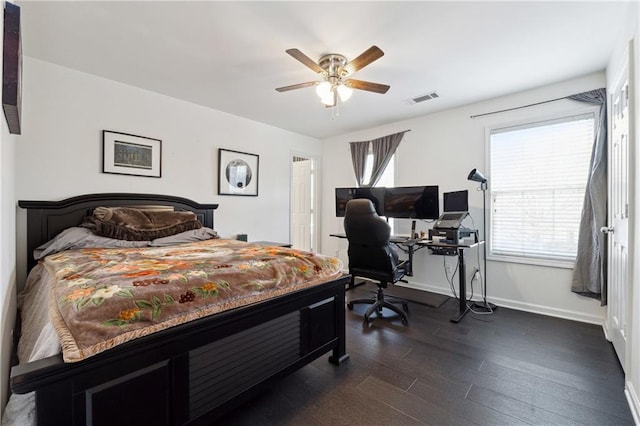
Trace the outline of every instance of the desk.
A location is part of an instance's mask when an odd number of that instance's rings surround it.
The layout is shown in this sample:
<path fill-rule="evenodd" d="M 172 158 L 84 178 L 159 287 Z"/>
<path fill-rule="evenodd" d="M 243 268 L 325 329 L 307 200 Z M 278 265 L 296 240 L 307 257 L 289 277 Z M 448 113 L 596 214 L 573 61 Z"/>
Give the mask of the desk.
<path fill-rule="evenodd" d="M 466 299 L 466 272 L 464 254 L 465 250 L 477 247 L 485 243 L 483 241 L 477 242 L 473 242 L 466 244 L 449 244 L 431 241 L 432 240 L 414 240 L 401 236 L 390 236 L 390 242 L 398 246 L 403 246 L 407 248 L 402 250 L 407 253 L 409 258 L 409 264 L 412 265 L 413 259 L 413 254 L 418 250 L 425 247 L 430 248 L 452 249 L 457 253 L 458 263 L 459 287 L 459 302 L 458 313 L 451 318 L 450 321 L 456 323 L 460 322 L 469 310 Z M 346 234 L 342 233 L 330 234 L 330 236 L 334 237 L 346 239 Z M 406 276 L 412 276 L 412 270 L 408 270 Z"/>

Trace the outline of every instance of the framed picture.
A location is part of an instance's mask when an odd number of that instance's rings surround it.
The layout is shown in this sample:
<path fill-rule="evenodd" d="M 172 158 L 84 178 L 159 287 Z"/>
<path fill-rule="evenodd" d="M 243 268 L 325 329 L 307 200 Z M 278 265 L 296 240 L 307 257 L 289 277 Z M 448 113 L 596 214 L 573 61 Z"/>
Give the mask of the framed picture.
<path fill-rule="evenodd" d="M 20 7 L 6 1 L 4 8 L 3 61 L 2 88 L 2 100 L 3 108 L 8 127 L 9 133 L 14 134 L 21 134 L 21 125 L 20 121 L 21 115 L 22 54 L 21 47 L 20 22 Z"/>
<path fill-rule="evenodd" d="M 218 155 L 219 163 L 218 190 L 218 195 L 233 195 L 254 196 L 258 195 L 259 155 L 223 149 L 219 149 Z"/>
<path fill-rule="evenodd" d="M 103 173 L 107 173 L 153 177 L 161 178 L 161 140 L 105 130 L 103 134 Z"/>

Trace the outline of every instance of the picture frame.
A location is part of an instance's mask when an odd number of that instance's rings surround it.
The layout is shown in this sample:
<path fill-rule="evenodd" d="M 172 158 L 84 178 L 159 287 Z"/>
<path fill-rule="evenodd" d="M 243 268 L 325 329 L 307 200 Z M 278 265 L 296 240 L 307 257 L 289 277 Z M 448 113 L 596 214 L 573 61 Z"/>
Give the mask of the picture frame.
<path fill-rule="evenodd" d="M 7 122 L 9 133 L 21 135 L 22 73 L 22 55 L 20 25 L 20 7 L 9 2 L 5 2 L 4 7 L 3 50 L 2 98 L 3 111 Z"/>
<path fill-rule="evenodd" d="M 237 151 L 219 148 L 218 153 L 218 195 L 258 196 L 259 160 L 259 155 Z"/>
<path fill-rule="evenodd" d="M 111 131 L 103 130 L 103 173 L 140 176 L 160 178 L 161 174 L 162 141 L 158 139 Z"/>

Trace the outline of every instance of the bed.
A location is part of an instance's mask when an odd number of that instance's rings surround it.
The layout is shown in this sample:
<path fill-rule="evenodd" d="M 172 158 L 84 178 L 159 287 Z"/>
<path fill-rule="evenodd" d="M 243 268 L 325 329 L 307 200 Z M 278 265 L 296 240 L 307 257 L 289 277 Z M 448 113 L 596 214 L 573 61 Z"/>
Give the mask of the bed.
<path fill-rule="evenodd" d="M 159 425 L 208 424 L 242 404 L 281 377 L 330 352 L 329 361 L 337 366 L 348 359 L 345 343 L 345 286 L 351 277 L 344 275 L 297 290 L 243 306 L 199 318 L 130 340 L 76 362 L 65 362 L 61 354 L 14 366 L 11 372 L 11 391 L 16 394 L 35 392 L 36 416 L 38 425 L 105 425 L 148 424 Z M 34 249 L 66 229 L 76 226 L 98 206 L 117 207 L 171 206 L 174 210 L 194 212 L 204 227 L 213 228 L 216 204 L 203 205 L 181 197 L 140 194 L 90 194 L 71 198 L 61 201 L 20 201 L 19 206 L 27 211 L 27 249 L 30 269 L 36 264 L 31 255 Z"/>

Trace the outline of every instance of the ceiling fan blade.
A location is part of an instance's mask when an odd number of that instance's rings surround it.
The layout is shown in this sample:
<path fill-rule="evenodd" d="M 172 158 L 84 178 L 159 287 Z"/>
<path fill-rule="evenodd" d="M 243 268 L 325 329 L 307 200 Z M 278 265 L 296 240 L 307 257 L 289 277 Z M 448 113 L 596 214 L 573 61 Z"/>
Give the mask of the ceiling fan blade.
<path fill-rule="evenodd" d="M 347 63 L 343 69 L 347 71 L 350 74 L 352 74 L 359 70 L 383 56 L 384 52 L 376 46 L 374 45 L 354 59 Z"/>
<path fill-rule="evenodd" d="M 293 48 L 291 49 L 287 49 L 286 52 L 287 53 L 299 61 L 312 70 L 317 73 L 323 73 L 324 71 L 318 64 L 303 53 L 297 49 Z"/>
<path fill-rule="evenodd" d="M 279 92 L 283 92 L 312 86 L 315 86 L 318 82 L 312 81 L 314 82 L 308 82 L 291 85 L 277 88 L 275 90 Z"/>
<path fill-rule="evenodd" d="M 343 84 L 348 87 L 355 89 L 363 90 L 382 94 L 386 93 L 390 87 L 389 85 L 380 84 L 361 80 L 346 79 Z"/>

